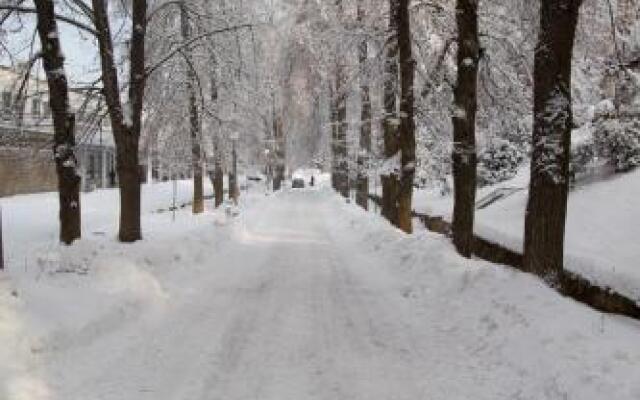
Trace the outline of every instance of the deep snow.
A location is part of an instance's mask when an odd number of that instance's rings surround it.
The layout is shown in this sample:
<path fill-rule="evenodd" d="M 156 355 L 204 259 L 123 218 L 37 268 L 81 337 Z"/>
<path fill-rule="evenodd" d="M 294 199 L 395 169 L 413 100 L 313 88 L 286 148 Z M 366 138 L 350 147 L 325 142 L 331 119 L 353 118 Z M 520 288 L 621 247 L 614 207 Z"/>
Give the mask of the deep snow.
<path fill-rule="evenodd" d="M 612 175 L 605 172 L 592 178 L 590 182 L 583 182 L 570 192 L 565 239 L 565 267 L 602 286 L 610 287 L 623 294 L 640 302 L 640 227 L 640 208 L 637 203 L 640 198 L 640 169 L 629 173 Z M 522 251 L 525 215 L 528 192 L 529 171 L 524 167 L 513 180 L 478 190 L 478 201 L 491 192 L 501 188 L 511 188 L 518 189 L 509 196 L 481 210 L 477 210 L 475 230 L 478 235 L 497 242 L 517 251 Z M 450 221 L 452 210 L 452 198 L 429 191 L 418 191 L 413 203 L 417 211 L 443 216 Z"/>
<path fill-rule="evenodd" d="M 115 225 L 94 222 L 92 215 L 116 215 L 113 205 L 100 194 L 84 196 L 83 206 L 102 210 L 85 218 L 85 225 L 104 231 L 104 235 L 91 235 L 70 249 L 46 242 L 55 232 L 55 220 L 40 219 L 41 242 L 11 245 L 29 249 L 29 257 L 13 259 L 0 285 L 0 400 L 153 399 L 367 400 L 414 399 L 640 399 L 640 322 L 602 314 L 558 295 L 535 278 L 507 268 L 458 258 L 445 238 L 423 231 L 409 237 L 389 226 L 384 220 L 345 202 L 327 189 L 291 191 L 265 196 L 259 188 L 243 196 L 238 217 L 230 217 L 224 209 L 193 217 L 188 209 L 179 212 L 174 223 L 166 213 L 151 213 L 157 205 L 145 205 L 145 241 L 128 246 L 115 242 Z M 164 198 L 162 186 L 155 197 Z"/>

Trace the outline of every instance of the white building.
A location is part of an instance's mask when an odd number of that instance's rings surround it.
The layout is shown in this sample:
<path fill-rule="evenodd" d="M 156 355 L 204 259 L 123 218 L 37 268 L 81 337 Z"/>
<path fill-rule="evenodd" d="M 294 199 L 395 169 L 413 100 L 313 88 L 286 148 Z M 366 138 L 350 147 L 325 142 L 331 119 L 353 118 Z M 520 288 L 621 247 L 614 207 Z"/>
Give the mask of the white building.
<path fill-rule="evenodd" d="M 55 167 L 51 152 L 53 140 L 53 128 L 46 80 L 32 77 L 25 82 L 22 75 L 12 68 L 0 66 L 0 196 L 51 190 L 56 190 Z M 71 107 L 76 116 L 76 149 L 83 190 L 116 186 L 114 141 L 102 97 L 98 93 L 71 89 L 69 94 Z"/>

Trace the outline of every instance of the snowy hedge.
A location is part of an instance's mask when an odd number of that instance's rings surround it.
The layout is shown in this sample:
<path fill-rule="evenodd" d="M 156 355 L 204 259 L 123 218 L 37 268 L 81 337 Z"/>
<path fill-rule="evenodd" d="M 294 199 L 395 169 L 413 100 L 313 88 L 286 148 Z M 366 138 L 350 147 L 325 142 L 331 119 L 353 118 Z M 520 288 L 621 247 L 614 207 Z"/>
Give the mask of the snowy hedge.
<path fill-rule="evenodd" d="M 589 172 L 589 169 L 593 164 L 596 158 L 596 153 L 594 144 L 592 140 L 587 140 L 573 146 L 572 145 L 569 171 L 573 182 L 576 180 L 576 175 L 583 174 Z"/>
<path fill-rule="evenodd" d="M 518 145 L 506 140 L 496 139 L 491 142 L 478 156 L 478 185 L 483 186 L 494 184 L 513 178 L 516 174 L 519 167 L 525 158 L 525 154 Z"/>
<path fill-rule="evenodd" d="M 595 150 L 598 156 L 607 158 L 617 172 L 623 172 L 628 171 L 640 165 L 640 121 L 636 118 L 631 118 L 617 119 L 604 117 L 597 119 L 595 126 L 594 137 Z"/>

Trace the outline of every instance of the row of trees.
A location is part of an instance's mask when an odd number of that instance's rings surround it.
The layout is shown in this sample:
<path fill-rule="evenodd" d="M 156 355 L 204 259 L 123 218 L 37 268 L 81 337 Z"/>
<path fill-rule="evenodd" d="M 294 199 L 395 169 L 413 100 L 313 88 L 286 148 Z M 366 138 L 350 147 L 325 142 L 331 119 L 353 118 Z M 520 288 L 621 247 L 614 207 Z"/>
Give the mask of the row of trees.
<path fill-rule="evenodd" d="M 415 72 L 424 73 L 424 60 L 416 62 L 415 51 L 421 54 L 421 43 L 415 39 L 422 28 L 417 17 L 423 8 L 428 9 L 426 21 L 438 27 L 434 19 L 447 17 L 443 11 L 453 2 L 432 3 L 389 0 L 384 12 L 380 12 L 380 2 L 369 2 L 366 8 L 361 0 L 351 4 L 355 11 L 350 13 L 343 2 L 339 0 L 332 4 L 315 4 L 321 15 L 327 15 L 315 29 L 324 33 L 335 61 L 324 65 L 329 86 L 332 166 L 332 183 L 334 188 L 345 197 L 349 196 L 349 153 L 355 153 L 356 202 L 366 208 L 368 192 L 367 169 L 364 165 L 375 157 L 371 152 L 371 121 L 380 121 L 383 167 L 376 170 L 382 172 L 382 214 L 392 223 L 407 232 L 411 232 L 411 203 L 416 161 L 415 109 L 419 112 L 423 105 L 413 103 L 416 92 L 426 103 L 437 77 L 423 78 L 424 90 L 420 91 L 414 87 Z M 528 78 L 533 89 L 533 101 L 528 110 L 533 113 L 533 132 L 528 141 L 531 146 L 531 178 L 525 225 L 524 268 L 556 283 L 563 265 L 564 232 L 569 185 L 570 139 L 574 122 L 572 110 L 572 55 L 582 0 L 540 0 L 538 12 L 537 43 L 521 64 L 526 65 L 528 57 L 534 58 L 533 71 L 527 75 L 526 71 L 517 75 L 519 81 Z M 483 45 L 479 25 L 479 14 L 486 3 L 473 0 L 456 0 L 455 5 L 455 37 L 445 44 L 436 64 L 429 72 L 437 74 L 450 47 L 457 48 L 450 112 L 452 128 L 451 168 L 454 188 L 454 202 L 452 228 L 453 241 L 460 254 L 467 257 L 472 255 L 477 172 L 476 120 L 479 98 L 479 79 L 482 63 L 492 56 Z M 347 95 L 352 81 L 357 81 L 360 89 L 360 142 L 354 145 L 347 138 Z M 378 118 L 373 118 L 370 88 L 371 74 L 377 67 L 384 79 L 375 82 L 382 86 Z M 356 38 L 359 68 L 353 74 L 343 61 L 354 45 L 341 45 L 349 35 Z M 373 58 L 368 52 L 373 46 L 379 53 Z M 387 27 L 380 25 L 386 12 L 388 17 Z M 418 31 L 411 31 L 412 23 L 418 20 Z M 487 27 L 484 36 L 497 35 Z M 349 152 L 348 145 L 354 146 L 357 150 Z M 513 104 L 512 109 L 518 110 L 519 104 Z M 521 117 L 527 112 L 523 106 Z"/>
<path fill-rule="evenodd" d="M 581 79 L 591 78 L 589 69 L 603 70 L 605 63 L 596 54 L 609 56 L 611 3 L 590 0 L 578 24 L 582 0 L 411 1 L 407 0 L 308 0 L 301 2 L 247 0 L 235 2 L 194 0 L 115 3 L 110 11 L 105 1 L 67 1 L 57 15 L 52 1 L 36 1 L 35 9 L 18 0 L 0 9 L 18 15 L 35 13 L 42 22 L 42 60 L 62 54 L 49 48 L 62 45 L 54 32 L 56 21 L 70 24 L 97 39 L 101 63 L 100 89 L 104 96 L 116 140 L 121 193 L 120 240 L 131 241 L 141 238 L 138 155 L 145 153 L 163 163 L 186 162 L 194 177 L 194 213 L 203 211 L 203 171 L 210 169 L 217 205 L 222 201 L 222 176 L 226 168 L 233 183 L 232 155 L 236 149 L 247 167 L 258 164 L 273 176 L 274 188 L 280 188 L 286 169 L 314 161 L 330 167 L 333 187 L 345 197 L 355 187 L 357 204 L 367 207 L 371 175 L 381 175 L 383 216 L 403 230 L 411 233 L 412 192 L 416 184 L 444 182 L 451 173 L 454 192 L 453 241 L 460 254 L 471 257 L 479 148 L 494 136 L 505 139 L 521 153 L 531 152 L 531 179 L 525 238 L 525 268 L 554 280 L 561 269 L 569 176 L 570 132 L 574 124 L 572 89 L 572 55 L 577 31 L 580 58 L 577 64 Z M 63 242 L 70 242 L 79 235 L 79 200 L 74 169 L 72 114 L 58 104 L 56 131 L 56 153 L 60 174 Z M 62 60 L 53 60 L 47 68 L 51 91 L 64 91 L 62 70 Z M 112 24 L 125 22 L 129 25 L 114 48 Z M 579 88 L 581 106 L 596 99 Z M 579 122 L 588 113 L 577 107 Z"/>
<path fill-rule="evenodd" d="M 55 1 L 49 0 L 34 1 L 33 8 L 28 7 L 23 0 L 2 5 L 1 9 L 5 11 L 3 22 L 16 13 L 36 14 L 41 51 L 35 54 L 29 65 L 33 65 L 37 59 L 42 58 L 49 88 L 50 104 L 54 126 L 54 137 L 53 152 L 57 168 L 60 203 L 60 240 L 68 245 L 81 236 L 80 179 L 77 172 L 75 129 L 75 117 L 69 103 L 69 85 L 64 63 L 64 55 L 57 21 L 69 23 L 94 37 L 99 47 L 101 71 L 101 91 L 104 97 L 117 149 L 117 171 L 120 183 L 121 210 L 119 235 L 120 241 L 129 242 L 141 239 L 140 214 L 140 183 L 138 150 L 142 121 L 142 108 L 147 71 L 145 59 L 145 40 L 147 21 L 147 1 L 135 1 L 131 10 L 128 93 L 127 100 L 123 105 L 121 94 L 122 73 L 118 72 L 116 56 L 111 29 L 112 22 L 107 2 L 103 0 L 92 1 L 91 6 L 79 1 L 71 3 L 78 18 L 65 17 L 57 13 Z"/>
<path fill-rule="evenodd" d="M 120 194 L 120 220 L 118 237 L 123 243 L 142 239 L 140 219 L 141 199 L 141 154 L 153 159 L 147 167 L 159 164 L 170 169 L 188 164 L 194 180 L 193 213 L 201 213 L 204 208 L 203 182 L 208 158 L 212 161 L 211 175 L 217 206 L 223 202 L 223 169 L 229 170 L 229 195 L 234 198 L 238 195 L 235 165 L 236 143 L 255 141 L 255 135 L 238 138 L 238 132 L 258 128 L 271 143 L 259 147 L 272 150 L 270 156 L 256 155 L 271 161 L 279 185 L 284 176 L 282 157 L 284 147 L 278 137 L 283 135 L 278 123 L 280 112 L 277 108 L 277 78 L 265 62 L 260 62 L 258 53 L 269 50 L 255 39 L 255 29 L 270 30 L 267 10 L 251 3 L 241 4 L 195 0 L 112 2 L 106 0 L 57 2 L 13 0 L 0 5 L 2 25 L 20 19 L 21 29 L 30 26 L 29 18 L 35 16 L 41 50 L 28 61 L 29 69 L 41 60 L 47 78 L 54 130 L 53 151 L 57 167 L 60 202 L 60 240 L 68 245 L 81 236 L 80 179 L 77 172 L 76 145 L 77 132 L 74 111 L 69 103 L 70 86 L 58 24 L 67 24 L 79 30 L 95 44 L 99 62 L 99 78 L 84 89 L 89 93 L 101 92 L 105 106 L 97 112 L 109 120 L 115 141 L 117 170 Z M 2 29 L 2 40 L 12 41 L 11 29 Z M 257 24 L 258 15 L 264 20 Z"/>

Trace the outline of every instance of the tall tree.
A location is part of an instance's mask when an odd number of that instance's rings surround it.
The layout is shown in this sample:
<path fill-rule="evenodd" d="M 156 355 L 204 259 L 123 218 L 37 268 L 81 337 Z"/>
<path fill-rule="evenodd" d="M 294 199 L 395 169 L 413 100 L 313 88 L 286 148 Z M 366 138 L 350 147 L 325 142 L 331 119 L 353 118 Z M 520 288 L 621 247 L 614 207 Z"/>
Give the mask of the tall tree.
<path fill-rule="evenodd" d="M 274 151 L 275 155 L 274 166 L 273 191 L 281 190 L 285 177 L 286 151 L 286 140 L 284 134 L 282 117 L 280 115 L 274 114 L 273 124 L 274 138 Z"/>
<path fill-rule="evenodd" d="M 214 191 L 214 205 L 216 209 L 223 203 L 224 199 L 224 187 L 223 189 L 224 173 L 222 167 L 222 151 L 220 143 L 220 133 L 222 125 L 218 120 L 215 123 L 217 130 L 213 135 L 214 159 L 214 168 L 212 180 L 212 184 Z M 218 100 L 219 95 L 218 80 L 218 65 L 217 58 L 212 55 L 211 58 L 211 70 L 210 74 L 211 88 L 211 101 L 216 108 L 219 109 Z"/>
<path fill-rule="evenodd" d="M 398 0 L 389 0 L 389 23 L 387 35 L 384 71 L 384 90 L 383 97 L 384 107 L 383 130 L 384 152 L 385 164 L 393 164 L 399 150 L 398 128 L 399 124 L 397 105 L 398 73 Z M 386 167 L 384 173 L 381 177 L 382 187 L 382 215 L 394 225 L 398 226 L 398 211 L 399 171 L 392 171 Z"/>
<path fill-rule="evenodd" d="M 412 199 L 416 160 L 415 124 L 414 117 L 414 96 L 415 62 L 413 58 L 409 6 L 410 0 L 399 0 L 397 18 L 401 93 L 400 100 L 400 119 L 399 142 L 401 170 L 400 175 L 400 186 L 398 196 L 398 227 L 407 233 L 412 233 Z"/>
<path fill-rule="evenodd" d="M 129 70 L 130 78 L 127 102 L 123 107 L 121 99 L 112 37 L 106 0 L 92 0 L 93 10 L 93 20 L 97 33 L 102 74 L 103 90 L 107 105 L 116 146 L 117 169 L 120 185 L 120 213 L 119 240 L 123 242 L 133 242 L 142 239 L 140 215 L 141 201 L 141 181 L 138 149 L 139 145 L 146 73 L 145 66 L 145 39 L 147 23 L 147 0 L 138 0 L 131 2 L 132 12 L 132 21 L 129 57 Z"/>
<path fill-rule="evenodd" d="M 359 152 L 357 161 L 358 167 L 358 177 L 357 184 L 356 203 L 365 209 L 368 209 L 369 182 L 368 179 L 368 168 L 371 149 L 371 107 L 370 92 L 367 67 L 368 51 L 368 44 L 365 37 L 359 44 L 360 89 L 361 105 L 361 123 L 359 143 Z M 358 0 L 357 9 L 357 18 L 361 26 L 363 26 L 365 15 L 363 0 Z"/>
<path fill-rule="evenodd" d="M 540 7 L 540 26 L 534 64 L 534 106 L 533 151 L 531 162 L 531 176 L 525 224 L 524 255 L 524 268 L 541 276 L 551 283 L 558 284 L 563 265 L 564 239 L 569 179 L 568 174 L 570 157 L 571 131 L 573 121 L 571 87 L 571 73 L 572 57 L 577 21 L 582 0 L 542 0 Z"/>
<path fill-rule="evenodd" d="M 334 174 L 332 181 L 334 182 L 334 187 L 343 197 L 348 198 L 350 189 L 349 184 L 348 149 L 347 138 L 347 91 L 345 66 L 341 52 L 341 44 L 336 42 L 335 65 L 335 81 L 333 113 L 334 121 L 333 142 Z M 342 21 L 344 11 L 343 8 L 342 0 L 336 0 L 337 17 L 338 21 Z"/>
<path fill-rule="evenodd" d="M 37 13 L 37 28 L 42 48 L 41 52 L 44 68 L 47 78 L 54 130 L 54 155 L 58 180 L 60 232 L 60 241 L 66 244 L 70 244 L 81 237 L 80 178 L 77 173 L 77 161 L 75 153 L 75 115 L 70 111 L 68 84 L 64 66 L 64 57 L 60 44 L 53 0 L 40 0 L 35 2 Z"/>
<path fill-rule="evenodd" d="M 456 9 L 456 20 L 458 32 L 457 69 L 457 80 L 454 92 L 453 135 L 453 146 L 452 162 L 454 185 L 453 236 L 453 242 L 458 252 L 465 257 L 470 257 L 472 252 L 475 202 L 476 192 L 476 179 L 477 159 L 475 137 L 475 131 L 477 104 L 477 80 L 480 49 L 478 33 L 478 0 L 457 0 Z"/>
<path fill-rule="evenodd" d="M 201 141 L 200 123 L 196 91 L 196 71 L 191 59 L 191 50 L 190 46 L 186 46 L 184 50 L 184 55 L 186 66 L 186 84 L 189 100 L 188 105 L 190 129 L 191 148 L 193 183 L 193 193 L 192 212 L 195 214 L 203 213 L 204 209 L 203 178 L 203 167 Z M 185 3 L 183 0 L 180 4 L 180 11 L 181 33 L 185 44 L 191 39 L 192 33 L 192 27 L 190 23 L 188 11 Z"/>

